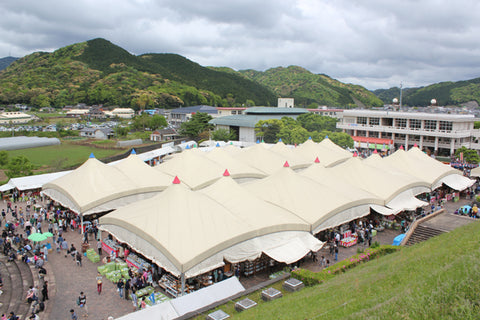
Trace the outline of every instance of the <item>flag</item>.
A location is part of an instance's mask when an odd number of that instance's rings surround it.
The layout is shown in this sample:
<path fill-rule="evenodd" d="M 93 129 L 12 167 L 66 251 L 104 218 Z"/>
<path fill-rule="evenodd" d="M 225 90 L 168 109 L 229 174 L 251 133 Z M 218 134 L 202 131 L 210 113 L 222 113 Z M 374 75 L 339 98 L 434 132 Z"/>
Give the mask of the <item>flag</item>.
<path fill-rule="evenodd" d="M 154 293 L 153 293 L 147 298 L 153 303 L 151 304 L 155 304 L 155 300 Z"/>

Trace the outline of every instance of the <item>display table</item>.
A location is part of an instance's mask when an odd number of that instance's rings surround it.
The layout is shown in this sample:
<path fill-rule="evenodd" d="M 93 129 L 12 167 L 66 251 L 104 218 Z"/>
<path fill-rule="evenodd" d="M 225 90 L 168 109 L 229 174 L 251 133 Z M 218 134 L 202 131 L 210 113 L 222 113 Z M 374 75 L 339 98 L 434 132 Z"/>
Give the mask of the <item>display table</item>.
<path fill-rule="evenodd" d="M 143 259 L 137 256 L 136 254 L 130 253 L 127 257 L 125 261 L 129 267 L 133 267 L 139 270 L 147 270 L 152 266 Z"/>
<path fill-rule="evenodd" d="M 347 231 L 343 234 L 343 238 L 340 242 L 340 245 L 344 247 L 349 247 L 355 245 L 357 242 L 357 235 L 352 233 L 349 229 L 348 231 Z"/>
<path fill-rule="evenodd" d="M 113 241 L 109 239 L 104 239 L 102 242 L 102 250 L 106 252 L 110 256 L 113 250 L 115 258 L 118 257 L 119 251 L 119 246 Z"/>

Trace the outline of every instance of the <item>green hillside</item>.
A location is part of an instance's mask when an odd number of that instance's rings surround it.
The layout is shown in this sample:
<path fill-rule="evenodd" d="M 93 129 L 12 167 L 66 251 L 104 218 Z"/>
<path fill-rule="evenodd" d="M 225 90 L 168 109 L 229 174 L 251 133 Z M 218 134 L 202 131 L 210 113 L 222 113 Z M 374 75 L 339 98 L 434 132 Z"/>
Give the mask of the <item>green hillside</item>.
<path fill-rule="evenodd" d="M 330 107 L 349 108 L 358 106 L 367 107 L 380 107 L 384 103 L 372 93 L 359 85 L 345 84 L 322 74 L 314 74 L 303 68 L 296 66 L 290 66 L 286 68 L 281 67 L 269 69 L 264 72 L 252 70 L 244 70 L 238 71 L 243 75 L 267 87 L 281 97 L 294 97 L 296 105 L 301 106 L 317 107 L 319 105 L 325 105 Z"/>
<path fill-rule="evenodd" d="M 475 101 L 480 104 L 480 78 L 476 78 L 471 80 L 454 82 L 442 82 L 423 87 L 415 88 L 407 88 L 403 90 L 402 97 L 402 104 L 410 106 L 428 106 L 433 98 L 437 99 L 437 104 L 442 106 L 453 105 L 459 105 L 471 101 Z M 379 98 L 386 103 L 390 103 L 394 97 L 399 98 L 399 88 L 384 89 L 380 89 L 373 91 Z"/>
<path fill-rule="evenodd" d="M 258 302 L 258 306 L 240 313 L 233 310 L 234 301 L 220 307 L 235 319 L 388 319 L 479 319 L 480 309 L 480 236 L 480 222 L 475 222 L 411 247 L 404 247 L 398 252 L 372 260 L 337 275 L 321 284 L 306 288 L 296 293 L 285 293 L 283 298 L 268 302 L 262 302 L 259 291 L 250 295 L 250 299 Z M 204 314 L 195 319 L 205 319 Z"/>
<path fill-rule="evenodd" d="M 25 103 L 40 106 L 61 106 L 83 102 L 88 104 L 129 105 L 135 108 L 154 107 L 162 107 L 171 108 L 199 104 L 205 104 L 221 106 L 234 106 L 246 103 L 264 105 L 276 104 L 276 95 L 266 88 L 252 81 L 238 75 L 220 72 L 203 67 L 181 56 L 172 54 L 150 54 L 136 56 L 104 39 L 94 39 L 89 41 L 72 45 L 59 49 L 52 53 L 37 52 L 18 60 L 0 73 L 0 104 Z"/>
<path fill-rule="evenodd" d="M 0 70 L 2 70 L 6 68 L 12 63 L 18 59 L 18 58 L 13 57 L 9 56 L 9 57 L 0 58 Z"/>

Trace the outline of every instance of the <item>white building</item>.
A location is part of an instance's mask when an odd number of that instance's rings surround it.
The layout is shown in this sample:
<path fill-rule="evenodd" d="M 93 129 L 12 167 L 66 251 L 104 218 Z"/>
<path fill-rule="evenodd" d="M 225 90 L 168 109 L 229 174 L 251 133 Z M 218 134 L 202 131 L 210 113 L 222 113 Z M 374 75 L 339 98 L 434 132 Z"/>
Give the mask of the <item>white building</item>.
<path fill-rule="evenodd" d="M 282 108 L 294 108 L 294 98 L 278 98 L 277 107 Z"/>
<path fill-rule="evenodd" d="M 474 125 L 475 119 L 473 115 L 463 115 L 441 114 L 407 112 L 385 111 L 359 110 L 343 110 L 343 117 L 337 124 L 337 128 L 341 129 L 353 137 L 367 137 L 387 139 L 392 139 L 396 149 L 402 145 L 407 149 L 417 144 L 422 151 L 428 149 L 436 154 L 445 155 L 452 155 L 459 148 L 463 146 L 472 149 L 480 149 L 480 145 L 477 140 L 480 136 L 480 130 L 474 129 Z"/>
<path fill-rule="evenodd" d="M 32 116 L 24 113 L 22 112 L 1 112 L 0 115 L 0 124 L 23 124 L 28 122 L 32 120 Z"/>
<path fill-rule="evenodd" d="M 135 111 L 131 108 L 116 108 L 111 111 L 106 111 L 105 114 L 110 117 L 116 117 L 126 119 L 130 119 L 134 117 L 135 113 Z"/>

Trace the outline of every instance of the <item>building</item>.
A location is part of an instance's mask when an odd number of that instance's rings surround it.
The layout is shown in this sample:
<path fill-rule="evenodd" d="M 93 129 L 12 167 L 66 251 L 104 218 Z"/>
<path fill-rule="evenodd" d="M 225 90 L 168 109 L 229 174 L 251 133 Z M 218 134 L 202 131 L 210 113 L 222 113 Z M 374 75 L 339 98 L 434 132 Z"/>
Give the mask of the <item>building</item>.
<path fill-rule="evenodd" d="M 217 107 L 218 117 L 224 116 L 235 115 L 239 115 L 244 113 L 244 111 L 248 108 L 242 107 L 234 107 L 230 108 L 222 107 Z"/>
<path fill-rule="evenodd" d="M 131 108 L 116 108 L 111 111 L 106 111 L 105 114 L 110 117 L 116 117 L 126 119 L 130 119 L 134 117 L 135 115 L 135 111 Z"/>
<path fill-rule="evenodd" d="M 330 109 L 325 106 L 314 109 L 307 109 L 309 112 L 323 116 L 328 116 L 333 118 L 340 119 L 343 117 L 343 113 L 344 109 Z"/>
<path fill-rule="evenodd" d="M 475 117 L 472 115 L 434 114 L 430 113 L 362 110 L 343 110 L 343 117 L 337 124 L 337 128 L 341 129 L 353 137 L 368 137 L 386 139 L 391 139 L 396 149 L 400 147 L 409 148 L 417 144 L 421 150 L 430 151 L 437 155 L 441 155 L 448 156 L 454 154 L 455 150 L 463 146 L 472 149 L 479 149 L 480 145 L 478 142 L 480 135 L 480 130 L 474 129 Z"/>
<path fill-rule="evenodd" d="M 105 119 L 106 117 L 106 116 L 101 106 L 93 106 L 91 107 L 90 107 L 89 111 L 86 115 L 91 119 Z"/>
<path fill-rule="evenodd" d="M 278 98 L 277 107 L 280 108 L 294 108 L 294 98 Z"/>
<path fill-rule="evenodd" d="M 198 106 L 183 107 L 170 110 L 170 112 L 167 119 L 169 123 L 176 126 L 182 124 L 180 123 L 186 122 L 190 120 L 193 114 L 198 113 L 206 113 L 210 115 L 214 118 L 218 116 L 218 112 L 217 108 L 211 106 L 203 105 L 196 105 Z"/>
<path fill-rule="evenodd" d="M 166 128 L 167 129 L 163 129 L 155 131 L 150 135 L 150 140 L 153 141 L 157 142 L 164 141 L 172 140 L 178 135 L 176 131 L 174 129 Z"/>
<path fill-rule="evenodd" d="M 26 114 L 22 112 L 14 111 L 16 112 L 1 112 L 0 115 L 0 124 L 4 125 L 13 124 L 23 124 L 28 122 L 32 120 L 33 119 L 31 115 Z"/>
<path fill-rule="evenodd" d="M 66 112 L 66 117 L 75 118 L 80 118 L 87 115 L 89 113 L 89 109 L 71 109 Z"/>
<path fill-rule="evenodd" d="M 296 119 L 300 114 L 308 113 L 308 109 L 292 108 L 257 107 L 246 108 L 243 114 L 232 115 L 220 117 L 211 120 L 210 123 L 214 124 L 217 128 L 221 128 L 235 132 L 238 137 L 238 140 L 244 142 L 255 142 L 257 138 L 255 131 L 255 125 L 261 120 L 280 119 L 286 116 Z"/>
<path fill-rule="evenodd" d="M 92 128 L 88 127 L 90 128 L 84 128 L 79 131 L 79 135 L 82 137 L 86 137 L 101 140 L 106 140 L 115 135 L 113 129 L 109 128 Z"/>

